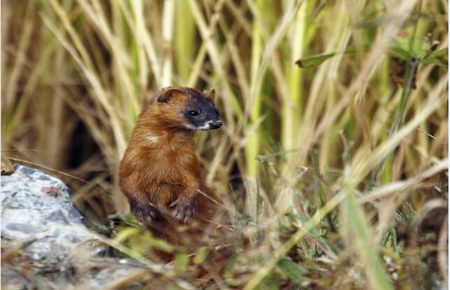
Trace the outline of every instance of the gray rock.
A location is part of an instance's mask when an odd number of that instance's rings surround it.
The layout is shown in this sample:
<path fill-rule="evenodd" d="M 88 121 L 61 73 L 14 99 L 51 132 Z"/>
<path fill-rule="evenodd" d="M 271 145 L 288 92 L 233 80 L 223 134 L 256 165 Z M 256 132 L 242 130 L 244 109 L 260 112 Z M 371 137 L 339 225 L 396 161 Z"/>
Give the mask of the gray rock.
<path fill-rule="evenodd" d="M 2 202 L 1 223 L 2 248 L 8 257 L 2 260 L 2 288 L 9 289 L 79 289 L 80 285 L 85 289 L 101 289 L 105 284 L 143 270 L 142 267 L 133 266 L 123 264 L 120 259 L 99 257 L 99 253 L 105 252 L 105 247 L 99 247 L 99 237 L 84 226 L 82 216 L 74 207 L 70 199 L 69 189 L 63 182 L 36 169 L 16 165 L 16 170 L 13 174 L 1 177 L 1 188 L 0 197 Z M 103 268 L 100 264 L 103 259 L 107 259 L 109 267 Z M 10 255 L 7 253 L 17 253 L 13 249 L 20 249 L 19 253 Z"/>

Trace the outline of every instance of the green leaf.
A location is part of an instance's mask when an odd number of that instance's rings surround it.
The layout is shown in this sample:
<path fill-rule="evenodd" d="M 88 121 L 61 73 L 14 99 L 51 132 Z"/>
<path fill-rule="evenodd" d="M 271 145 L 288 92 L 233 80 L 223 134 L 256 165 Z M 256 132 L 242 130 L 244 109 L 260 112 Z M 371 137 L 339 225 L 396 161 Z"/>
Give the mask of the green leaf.
<path fill-rule="evenodd" d="M 204 246 L 203 246 L 199 248 L 193 260 L 194 264 L 198 265 L 199 264 L 203 263 L 206 259 L 209 253 L 209 251 L 208 247 Z"/>
<path fill-rule="evenodd" d="M 167 290 L 179 290 L 184 289 L 182 288 L 175 283 L 171 282 L 167 285 Z"/>
<path fill-rule="evenodd" d="M 308 270 L 299 266 L 299 265 L 295 263 L 291 260 L 286 258 L 282 258 L 278 263 L 277 266 L 277 270 L 283 274 L 284 274 L 291 278 L 295 281 L 298 282 L 302 282 L 304 279 L 304 274 L 308 272 Z"/>
<path fill-rule="evenodd" d="M 174 264 L 175 268 L 177 271 L 178 272 L 183 272 L 187 270 L 187 267 L 189 262 L 189 258 L 188 254 L 180 252 L 176 254 Z"/>
<path fill-rule="evenodd" d="M 343 202 L 342 205 L 342 213 L 347 223 L 347 227 L 353 232 L 356 239 L 355 243 L 358 247 L 358 252 L 360 255 L 361 263 L 364 267 L 368 277 L 372 289 L 389 290 L 393 289 L 390 279 L 383 266 L 383 265 L 373 241 L 373 236 L 366 221 L 365 215 L 363 210 L 356 199 L 354 190 L 347 186 L 346 185 L 349 194 Z"/>
<path fill-rule="evenodd" d="M 447 66 L 448 62 L 448 48 L 443 48 L 445 49 L 437 50 L 431 53 L 424 58 L 421 63 L 424 64 L 432 64 L 440 66 Z"/>
<path fill-rule="evenodd" d="M 408 50 L 398 46 L 393 46 L 395 47 L 391 47 L 388 53 L 388 55 L 394 58 L 397 58 L 403 61 L 407 61 L 411 59 L 413 56 Z"/>
<path fill-rule="evenodd" d="M 413 39 L 405 37 L 397 37 L 394 41 L 389 50 L 388 53 L 391 57 L 397 58 L 404 61 L 408 61 L 414 57 L 420 57 L 424 55 L 429 49 L 430 45 L 424 41 L 420 39 Z"/>
<path fill-rule="evenodd" d="M 120 243 L 128 239 L 132 236 L 137 234 L 141 231 L 139 230 L 140 229 L 128 227 L 130 228 L 126 228 L 120 231 L 114 240 L 115 242 Z"/>
<path fill-rule="evenodd" d="M 295 64 L 299 66 L 301 68 L 309 68 L 317 66 L 321 64 L 327 60 L 328 59 L 339 53 L 335 52 L 333 53 L 328 53 L 312 55 L 301 59 L 297 60 Z"/>
<path fill-rule="evenodd" d="M 255 289 L 260 290 L 276 290 L 280 289 L 280 277 L 277 275 L 273 274 L 264 278 L 258 285 Z"/>
<path fill-rule="evenodd" d="M 151 242 L 151 245 L 155 248 L 162 251 L 168 253 L 172 253 L 174 250 L 174 246 L 169 243 L 163 240 L 159 239 L 153 238 Z"/>
<path fill-rule="evenodd" d="M 355 53 L 356 49 L 352 47 L 349 47 L 351 48 L 347 48 L 345 51 L 337 52 L 325 53 L 317 54 L 305 57 L 296 61 L 296 65 L 297 65 L 301 68 L 309 68 L 320 65 L 321 64 L 330 58 L 336 56 L 334 55 L 342 54 Z"/>

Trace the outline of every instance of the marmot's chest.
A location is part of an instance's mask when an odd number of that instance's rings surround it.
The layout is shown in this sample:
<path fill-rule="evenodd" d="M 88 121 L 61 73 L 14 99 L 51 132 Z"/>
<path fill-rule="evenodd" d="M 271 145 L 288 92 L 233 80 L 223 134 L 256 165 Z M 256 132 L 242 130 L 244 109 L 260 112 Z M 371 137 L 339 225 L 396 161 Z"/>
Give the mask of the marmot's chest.
<path fill-rule="evenodd" d="M 169 179 L 173 181 L 176 181 L 188 172 L 189 173 L 197 175 L 199 168 L 198 170 L 199 163 L 197 159 L 196 155 L 191 152 L 174 152 L 166 151 L 161 154 L 153 154 L 149 160 L 150 164 L 158 171 L 157 174 L 160 177 L 164 179 Z"/>

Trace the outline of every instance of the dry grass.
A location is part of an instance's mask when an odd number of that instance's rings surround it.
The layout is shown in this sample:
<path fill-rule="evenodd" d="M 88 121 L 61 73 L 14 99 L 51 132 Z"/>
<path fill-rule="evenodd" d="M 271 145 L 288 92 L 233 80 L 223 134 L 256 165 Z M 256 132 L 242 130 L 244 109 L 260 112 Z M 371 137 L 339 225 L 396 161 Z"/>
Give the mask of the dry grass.
<path fill-rule="evenodd" d="M 199 152 L 208 170 L 205 177 L 228 200 L 238 199 L 230 184 L 241 176 L 246 190 L 245 203 L 229 203 L 250 248 L 239 249 L 224 277 L 216 277 L 214 287 L 275 289 L 280 287 L 384 289 L 420 287 L 428 289 L 447 282 L 447 215 L 447 160 L 448 132 L 446 47 L 447 39 L 447 1 L 343 1 L 186 0 L 146 1 L 51 0 L 47 1 L 29 0 L 2 3 L 2 150 L 4 156 L 11 156 L 59 170 L 86 180 L 66 179 L 74 189 L 73 201 L 93 223 L 106 223 L 108 213 L 127 212 L 126 202 L 117 185 L 117 168 L 142 103 L 149 93 L 169 85 L 186 85 L 200 88 L 215 88 L 218 93 L 218 103 L 226 125 L 222 131 L 198 135 Z M 294 63 L 299 60 L 312 68 L 301 68 Z"/>

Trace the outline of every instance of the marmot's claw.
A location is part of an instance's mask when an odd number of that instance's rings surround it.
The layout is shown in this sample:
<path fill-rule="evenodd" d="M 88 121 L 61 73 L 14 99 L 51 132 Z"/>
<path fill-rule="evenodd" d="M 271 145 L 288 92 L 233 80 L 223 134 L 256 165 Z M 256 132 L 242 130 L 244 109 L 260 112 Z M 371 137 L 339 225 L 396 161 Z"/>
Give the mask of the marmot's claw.
<path fill-rule="evenodd" d="M 172 212 L 172 216 L 177 219 L 184 223 L 185 223 L 195 216 L 197 213 L 197 204 L 196 200 L 192 197 L 188 197 L 190 198 L 180 198 L 171 203 L 169 207 L 174 209 Z"/>
<path fill-rule="evenodd" d="M 145 224 L 151 224 L 156 217 L 157 211 L 157 210 L 154 205 L 150 202 L 144 202 L 133 200 L 135 201 L 130 201 L 130 206 L 131 212 L 135 215 L 138 220 Z"/>

